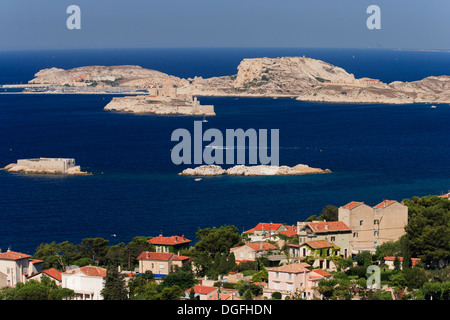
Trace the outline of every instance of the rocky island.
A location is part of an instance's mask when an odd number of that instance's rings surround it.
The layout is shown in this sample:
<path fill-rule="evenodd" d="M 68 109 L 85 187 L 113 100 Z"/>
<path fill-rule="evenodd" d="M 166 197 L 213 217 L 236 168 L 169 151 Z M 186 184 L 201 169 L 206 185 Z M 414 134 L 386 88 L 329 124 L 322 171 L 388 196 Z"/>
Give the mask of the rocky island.
<path fill-rule="evenodd" d="M 71 158 L 44 158 L 40 158 L 28 159 L 21 159 L 17 160 L 17 163 L 12 163 L 1 169 L 13 173 L 40 174 L 54 174 L 77 175 L 88 175 L 89 173 L 81 171 L 80 166 L 75 165 L 75 160 Z"/>
<path fill-rule="evenodd" d="M 130 112 L 146 112 L 160 114 L 211 114 L 212 106 L 196 109 L 187 109 L 183 107 L 192 107 L 193 97 L 198 96 L 285 97 L 289 97 L 304 101 L 352 103 L 408 104 L 413 103 L 450 103 L 450 76 L 431 76 L 421 80 L 409 82 L 396 81 L 384 84 L 381 80 L 364 77 L 357 79 L 354 75 L 339 67 L 320 60 L 304 57 L 279 57 L 277 58 L 260 58 L 244 59 L 237 67 L 237 73 L 233 75 L 207 78 L 197 77 L 184 79 L 153 70 L 142 68 L 138 66 L 90 66 L 66 70 L 57 68 L 43 69 L 25 87 L 24 91 L 33 91 L 69 93 L 133 93 L 131 97 L 116 97 L 106 109 Z M 146 97 L 135 97 L 140 94 Z"/>
<path fill-rule="evenodd" d="M 285 166 L 257 165 L 253 166 L 238 165 L 224 170 L 221 166 L 215 165 L 204 165 L 194 168 L 189 168 L 182 171 L 179 175 L 190 176 L 218 176 L 222 175 L 241 176 L 275 176 L 279 175 L 288 176 L 314 174 L 331 173 L 331 170 L 327 169 L 313 168 L 303 164 L 299 164 L 293 167 Z"/>

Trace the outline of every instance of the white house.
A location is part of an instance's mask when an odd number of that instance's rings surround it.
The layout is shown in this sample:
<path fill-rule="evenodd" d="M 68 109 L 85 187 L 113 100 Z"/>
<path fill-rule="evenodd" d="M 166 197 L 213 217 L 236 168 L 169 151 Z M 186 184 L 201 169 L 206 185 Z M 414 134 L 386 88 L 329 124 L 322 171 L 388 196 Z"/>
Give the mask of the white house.
<path fill-rule="evenodd" d="M 30 255 L 25 254 L 8 250 L 7 252 L 0 253 L 0 288 L 9 286 L 13 287 L 20 283 L 25 283 L 27 275 L 30 275 L 41 271 L 41 260 L 32 259 Z"/>
<path fill-rule="evenodd" d="M 75 300 L 103 300 L 103 297 L 101 295 L 101 291 L 104 287 L 106 276 L 106 269 L 98 267 L 92 266 L 86 266 L 84 267 L 72 269 L 62 273 L 62 287 L 71 289 L 75 291 Z"/>

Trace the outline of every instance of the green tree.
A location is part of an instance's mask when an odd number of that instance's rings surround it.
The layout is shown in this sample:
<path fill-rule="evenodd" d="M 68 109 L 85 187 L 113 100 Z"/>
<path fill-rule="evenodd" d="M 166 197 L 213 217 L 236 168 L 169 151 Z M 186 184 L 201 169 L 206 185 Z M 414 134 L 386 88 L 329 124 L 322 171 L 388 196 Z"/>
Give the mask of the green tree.
<path fill-rule="evenodd" d="M 420 258 L 426 264 L 434 264 L 438 265 L 445 264 L 450 260 L 450 203 L 447 199 L 436 196 L 427 196 L 422 198 L 414 197 L 411 199 L 405 199 L 404 203 L 408 208 L 408 223 L 405 229 L 409 242 L 411 256 Z"/>
<path fill-rule="evenodd" d="M 58 288 L 51 290 L 49 293 L 49 300 L 69 300 L 74 298 L 75 297 L 75 293 L 74 290 L 67 288 Z"/>
<path fill-rule="evenodd" d="M 217 253 L 222 253 L 229 254 L 229 249 L 240 244 L 241 244 L 242 240 L 237 228 L 234 226 L 226 225 L 218 228 L 215 227 L 211 229 L 212 228 L 199 229 L 196 234 L 198 241 L 195 246 L 195 250 L 205 252 L 209 252 L 213 256 Z"/>
<path fill-rule="evenodd" d="M 80 249 L 84 255 L 89 257 L 95 261 L 97 261 L 97 265 L 103 265 L 106 260 L 106 255 L 108 251 L 108 246 L 109 240 L 97 237 L 98 238 L 87 238 L 83 239 L 80 245 Z"/>
<path fill-rule="evenodd" d="M 232 252 L 229 254 L 228 261 L 228 270 L 230 271 L 234 269 L 236 265 L 236 262 L 234 252 Z"/>
<path fill-rule="evenodd" d="M 109 267 L 107 270 L 105 283 L 104 287 L 101 292 L 104 300 L 128 300 L 128 292 L 123 275 L 120 274 L 117 267 Z"/>
<path fill-rule="evenodd" d="M 30 280 L 25 284 L 21 283 L 17 284 L 15 293 L 14 300 L 48 300 L 50 290 L 51 289 L 44 284 L 38 281 L 34 280 Z"/>
<path fill-rule="evenodd" d="M 338 221 L 338 207 L 337 207 L 333 205 L 327 205 L 322 211 L 320 216 L 323 220 L 330 221 Z"/>
<path fill-rule="evenodd" d="M 125 266 L 130 271 L 133 267 L 137 266 L 137 257 L 144 251 L 150 251 L 151 247 L 151 245 L 147 242 L 148 238 L 149 237 L 137 236 L 139 237 L 134 237 L 133 240 L 128 243 L 124 249 L 123 247 L 124 253 Z"/>
<path fill-rule="evenodd" d="M 37 248 L 33 258 L 43 260 L 42 267 L 43 269 L 54 268 L 61 271 L 65 271 L 67 267 L 77 260 L 81 258 L 82 254 L 77 246 L 67 241 L 65 241 L 58 244 L 57 245 L 55 241 L 49 244 L 40 244 Z"/>
<path fill-rule="evenodd" d="M 166 276 L 163 279 L 159 286 L 160 291 L 161 290 L 165 288 L 172 287 L 176 285 L 180 288 L 185 289 L 192 287 L 196 284 L 197 284 L 197 281 L 193 272 L 191 271 L 187 271 L 179 269 L 174 270 L 176 271 L 170 273 Z"/>
<path fill-rule="evenodd" d="M 195 296 L 195 291 L 193 287 L 192 287 L 189 293 L 189 298 L 190 300 L 194 300 L 196 299 Z"/>
<path fill-rule="evenodd" d="M 253 296 L 252 291 L 249 287 L 249 289 L 247 289 L 244 293 L 242 297 L 243 300 L 253 300 Z"/>

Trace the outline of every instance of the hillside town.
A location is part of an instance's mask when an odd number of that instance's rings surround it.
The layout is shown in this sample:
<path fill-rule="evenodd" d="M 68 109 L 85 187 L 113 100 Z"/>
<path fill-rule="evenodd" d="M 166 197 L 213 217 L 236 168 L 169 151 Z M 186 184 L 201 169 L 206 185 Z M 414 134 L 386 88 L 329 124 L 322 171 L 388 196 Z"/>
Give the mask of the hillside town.
<path fill-rule="evenodd" d="M 41 244 L 33 256 L 8 249 L 0 254 L 0 300 L 129 300 L 301 300 L 413 300 L 448 299 L 450 295 L 450 277 L 448 262 L 450 258 L 448 223 L 450 219 L 450 193 L 437 196 L 415 197 L 401 201 L 385 200 L 374 206 L 355 200 L 338 207 L 330 205 L 323 209 L 321 214 L 292 225 L 279 222 L 256 222 L 254 227 L 241 233 L 232 225 L 197 230 L 197 243 L 183 235 L 136 237 L 128 244 L 109 246 L 107 240 L 100 238 L 84 239 L 81 244 L 61 243 Z M 369 266 L 376 266 L 381 271 L 379 287 L 369 285 L 370 277 Z"/>

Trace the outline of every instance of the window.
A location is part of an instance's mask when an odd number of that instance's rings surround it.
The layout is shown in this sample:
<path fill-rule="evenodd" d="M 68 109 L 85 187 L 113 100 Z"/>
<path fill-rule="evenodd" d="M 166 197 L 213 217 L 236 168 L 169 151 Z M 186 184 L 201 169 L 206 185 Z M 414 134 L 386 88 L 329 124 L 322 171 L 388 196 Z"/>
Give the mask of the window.
<path fill-rule="evenodd" d="M 279 278 L 279 272 L 275 272 L 275 277 L 278 278 Z"/>
<path fill-rule="evenodd" d="M 292 283 L 287 283 L 286 287 L 287 291 L 292 291 L 293 286 Z"/>
<path fill-rule="evenodd" d="M 293 280 L 293 274 L 291 273 L 287 273 L 287 280 Z"/>
<path fill-rule="evenodd" d="M 332 242 L 336 241 L 335 240 L 335 236 L 332 236 L 331 239 Z"/>
<path fill-rule="evenodd" d="M 360 220 L 359 225 L 362 226 L 363 224 L 363 220 Z"/>
<path fill-rule="evenodd" d="M 162 269 L 164 269 L 164 264 L 159 264 L 159 268 Z"/>
<path fill-rule="evenodd" d="M 379 225 L 379 220 L 377 219 L 374 220 L 374 225 Z"/>
<path fill-rule="evenodd" d="M 354 239 L 356 237 L 358 237 L 358 233 L 356 232 L 354 232 L 353 235 Z"/>

